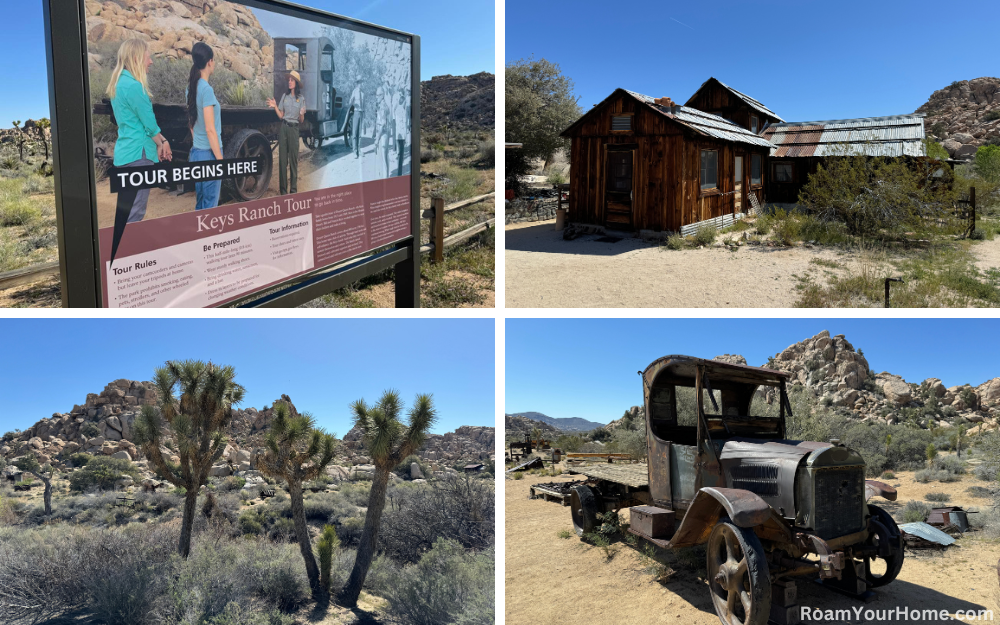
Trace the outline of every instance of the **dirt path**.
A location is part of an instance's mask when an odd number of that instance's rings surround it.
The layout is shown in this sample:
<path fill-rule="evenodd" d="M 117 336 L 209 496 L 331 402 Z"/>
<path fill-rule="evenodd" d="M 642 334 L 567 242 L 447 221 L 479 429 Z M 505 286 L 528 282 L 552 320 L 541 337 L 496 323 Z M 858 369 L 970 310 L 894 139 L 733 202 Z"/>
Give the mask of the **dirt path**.
<path fill-rule="evenodd" d="M 972 253 L 975 259 L 975 264 L 977 268 L 983 271 L 990 269 L 1000 269 L 1000 237 L 978 243 L 971 248 Z"/>
<path fill-rule="evenodd" d="M 561 233 L 554 231 L 554 221 L 506 226 L 505 265 L 506 306 L 511 307 L 579 307 L 694 308 L 717 307 L 755 308 L 792 307 L 797 297 L 795 276 L 822 269 L 810 261 L 815 259 L 844 266 L 851 262 L 846 255 L 824 249 L 799 247 L 793 248 L 743 247 L 734 252 L 718 247 L 677 251 L 664 250 L 635 238 L 625 238 L 615 243 L 598 242 L 599 235 L 584 235 L 572 241 L 563 241 Z"/>
<path fill-rule="evenodd" d="M 622 542 L 611 546 L 617 553 L 607 562 L 601 549 L 584 544 L 574 535 L 568 539 L 558 537 L 560 530 L 572 530 L 569 509 L 554 503 L 527 499 L 531 483 L 557 481 L 562 478 L 528 476 L 520 481 L 505 480 L 506 529 L 505 594 L 507 625 L 535 625 L 539 623 L 673 623 L 713 625 L 720 623 L 710 602 L 706 585 L 697 575 L 704 572 L 703 551 L 691 550 L 684 565 L 664 585 L 656 581 L 637 551 Z M 803 580 L 798 583 L 800 605 L 826 610 L 862 608 L 882 610 L 904 606 L 911 610 L 990 610 L 997 611 L 997 560 L 1000 555 L 1000 544 L 966 537 L 942 554 L 907 552 L 901 575 L 892 583 L 877 590 L 878 598 L 867 604 L 847 599 Z M 968 478 L 960 483 L 934 485 L 936 489 L 951 493 L 958 505 L 970 505 L 977 500 L 960 494 L 975 481 Z M 900 485 L 900 500 L 894 507 L 905 504 L 903 493 L 921 496 L 931 485 L 914 486 L 911 479 L 904 476 L 890 482 Z"/>

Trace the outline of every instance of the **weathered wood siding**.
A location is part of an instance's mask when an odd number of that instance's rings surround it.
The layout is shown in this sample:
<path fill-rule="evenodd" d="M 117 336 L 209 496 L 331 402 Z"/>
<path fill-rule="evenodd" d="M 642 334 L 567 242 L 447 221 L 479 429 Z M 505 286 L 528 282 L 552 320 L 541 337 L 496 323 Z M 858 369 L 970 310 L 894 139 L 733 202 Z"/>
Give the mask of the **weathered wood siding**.
<path fill-rule="evenodd" d="M 733 212 L 735 197 L 730 192 L 734 190 L 733 170 L 737 153 L 744 156 L 743 177 L 744 205 L 749 206 L 750 180 L 750 155 L 753 151 L 762 155 L 762 169 L 766 170 L 766 150 L 743 144 L 736 144 L 696 135 L 624 94 L 607 104 L 574 130 L 572 138 L 569 222 L 605 226 L 605 206 L 606 158 L 608 145 L 634 146 L 632 223 L 634 230 L 677 231 L 682 226 Z M 718 190 L 702 193 L 700 186 L 701 149 L 718 149 Z M 632 133 L 611 133 L 611 117 L 623 113 L 633 113 Z M 764 200 L 758 189 L 758 200 Z"/>
<path fill-rule="evenodd" d="M 714 81 L 694 95 L 687 105 L 702 111 L 720 115 L 747 129 L 751 129 L 750 120 L 751 115 L 756 115 L 758 119 L 758 133 L 767 121 L 778 122 L 776 118 L 764 114 L 752 108 L 744 101 Z"/>

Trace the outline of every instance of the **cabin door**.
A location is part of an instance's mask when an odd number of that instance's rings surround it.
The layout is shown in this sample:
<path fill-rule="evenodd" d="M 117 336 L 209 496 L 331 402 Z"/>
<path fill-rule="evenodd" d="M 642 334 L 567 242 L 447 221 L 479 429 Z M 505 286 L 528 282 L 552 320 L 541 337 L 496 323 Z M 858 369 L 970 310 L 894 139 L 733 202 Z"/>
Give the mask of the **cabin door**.
<path fill-rule="evenodd" d="M 741 213 L 742 211 L 743 187 L 743 171 L 743 156 L 735 156 L 734 173 L 734 214 Z"/>
<path fill-rule="evenodd" d="M 634 149 L 615 149 L 615 146 L 608 146 L 606 161 L 607 177 L 605 191 L 605 224 L 607 228 L 631 229 L 633 222 L 632 212 L 633 206 L 633 171 Z"/>

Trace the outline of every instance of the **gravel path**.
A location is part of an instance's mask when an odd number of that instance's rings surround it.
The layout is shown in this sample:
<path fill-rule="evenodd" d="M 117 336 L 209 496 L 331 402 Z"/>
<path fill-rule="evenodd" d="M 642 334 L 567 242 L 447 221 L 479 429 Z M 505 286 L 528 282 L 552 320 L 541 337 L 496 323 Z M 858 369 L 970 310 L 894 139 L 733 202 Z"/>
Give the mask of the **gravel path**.
<path fill-rule="evenodd" d="M 514 225 L 506 227 L 505 272 L 506 306 L 511 307 L 694 308 L 717 307 L 752 308 L 781 308 L 793 306 L 797 296 L 795 276 L 828 270 L 811 262 L 814 258 L 835 263 L 844 268 L 851 262 L 845 254 L 825 249 L 800 247 L 792 248 L 744 247 L 734 252 L 718 247 L 677 251 L 661 250 L 657 245 L 626 237 L 615 243 L 598 242 L 599 235 L 584 235 L 572 241 L 564 241 L 560 232 L 554 231 L 554 221 Z"/>

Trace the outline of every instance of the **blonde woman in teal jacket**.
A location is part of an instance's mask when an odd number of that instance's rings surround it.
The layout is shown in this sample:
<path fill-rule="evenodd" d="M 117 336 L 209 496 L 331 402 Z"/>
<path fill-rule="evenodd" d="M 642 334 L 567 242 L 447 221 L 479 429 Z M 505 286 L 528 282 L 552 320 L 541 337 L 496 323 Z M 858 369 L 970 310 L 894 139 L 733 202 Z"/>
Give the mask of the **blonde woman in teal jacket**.
<path fill-rule="evenodd" d="M 106 92 L 110 99 L 118 128 L 118 136 L 114 149 L 114 166 L 119 167 L 133 167 L 153 165 L 161 160 L 172 160 L 172 153 L 169 143 L 162 135 L 154 115 L 147 80 L 147 70 L 152 62 L 147 43 L 141 39 L 126 39 L 119 47 L 116 64 Z M 127 223 L 140 222 L 145 216 L 149 193 L 148 188 L 137 192 L 128 215 Z"/>

